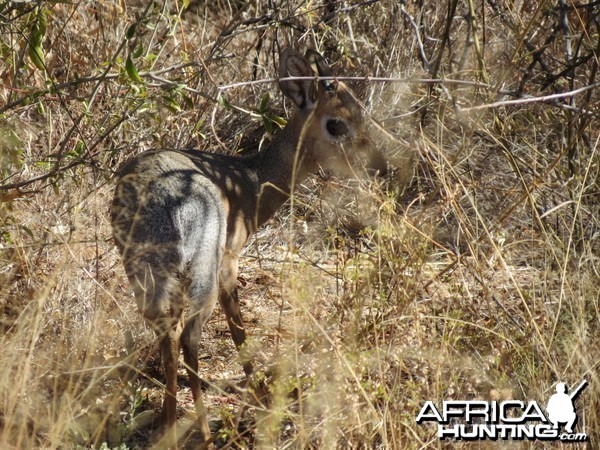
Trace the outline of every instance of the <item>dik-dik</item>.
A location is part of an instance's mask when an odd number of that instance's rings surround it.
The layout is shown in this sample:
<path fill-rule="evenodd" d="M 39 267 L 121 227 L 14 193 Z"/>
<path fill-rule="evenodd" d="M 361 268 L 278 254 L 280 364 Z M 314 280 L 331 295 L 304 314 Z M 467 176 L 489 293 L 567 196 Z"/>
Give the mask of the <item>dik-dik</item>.
<path fill-rule="evenodd" d="M 197 413 L 202 440 L 209 441 L 210 434 L 198 373 L 198 343 L 201 331 L 218 300 L 224 310 L 234 343 L 238 349 L 244 344 L 245 335 L 236 286 L 239 255 L 249 237 L 277 211 L 289 197 L 293 188 L 321 168 L 344 174 L 355 172 L 360 162 L 365 162 L 375 171 L 384 172 L 387 163 L 374 146 L 368 133 L 362 107 L 343 83 L 329 80 L 316 81 L 313 66 L 322 77 L 331 72 L 319 54 L 311 50 L 304 56 L 292 49 L 286 49 L 280 54 L 279 85 L 282 93 L 296 104 L 297 112 L 266 148 L 252 156 L 233 156 L 189 150 L 163 150 L 146 152 L 128 161 L 120 171 L 111 213 L 113 233 L 140 311 L 155 331 L 159 341 L 166 379 L 163 416 L 169 430 L 174 428 L 176 417 L 177 365 L 181 345 Z M 252 363 L 246 359 L 242 364 L 247 377 L 252 373 Z M 186 320 L 183 312 L 189 306 Z"/>

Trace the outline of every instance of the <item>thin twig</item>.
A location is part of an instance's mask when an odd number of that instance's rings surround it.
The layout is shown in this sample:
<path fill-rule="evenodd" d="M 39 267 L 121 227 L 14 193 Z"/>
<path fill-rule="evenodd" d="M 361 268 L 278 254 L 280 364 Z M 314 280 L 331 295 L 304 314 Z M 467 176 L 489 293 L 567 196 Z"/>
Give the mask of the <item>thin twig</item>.
<path fill-rule="evenodd" d="M 550 101 L 563 98 L 569 98 L 587 91 L 600 87 L 600 83 L 594 83 L 594 84 L 582 87 L 571 91 L 538 97 L 528 97 L 519 99 L 500 101 L 492 103 L 479 105 L 467 108 L 462 108 L 461 111 L 466 112 L 500 107 L 533 103 L 537 103 Z"/>
<path fill-rule="evenodd" d="M 401 13 L 405 16 L 414 30 L 415 36 L 417 41 L 417 45 L 419 50 L 419 56 L 421 60 L 424 69 L 429 73 L 431 69 L 430 63 L 426 54 L 418 25 L 414 19 L 406 9 L 404 4 L 402 1 L 400 4 L 400 9 Z"/>
<path fill-rule="evenodd" d="M 337 15 L 341 13 L 348 13 L 362 7 L 369 6 L 373 4 L 377 3 L 381 0 L 367 0 L 360 3 L 350 5 L 346 7 L 340 8 L 333 11 L 324 16 L 321 20 L 311 27 L 313 30 L 317 30 L 319 26 L 323 23 L 327 23 L 330 19 Z"/>
<path fill-rule="evenodd" d="M 316 76 L 306 76 L 302 77 L 296 77 L 274 78 L 255 80 L 228 84 L 217 87 L 220 91 L 224 91 L 235 88 L 261 84 L 273 83 L 282 81 L 303 80 L 328 81 L 355 81 L 372 82 L 418 84 L 450 84 L 462 86 L 467 86 L 488 89 L 493 87 L 489 84 L 483 83 L 475 81 L 448 79 L 441 78 L 437 79 L 413 78 L 376 77 L 366 76 L 330 76 L 326 77 Z"/>

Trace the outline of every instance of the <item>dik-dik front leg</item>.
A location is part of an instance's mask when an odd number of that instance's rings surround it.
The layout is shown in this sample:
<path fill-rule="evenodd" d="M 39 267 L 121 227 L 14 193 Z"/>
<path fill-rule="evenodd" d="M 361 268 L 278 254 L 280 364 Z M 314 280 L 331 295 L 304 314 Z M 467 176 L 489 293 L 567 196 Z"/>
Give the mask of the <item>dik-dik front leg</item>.
<path fill-rule="evenodd" d="M 253 371 L 253 367 L 249 355 L 245 355 L 242 348 L 246 339 L 246 335 L 241 313 L 237 289 L 238 257 L 230 254 L 224 257 L 220 272 L 220 284 L 219 301 L 225 313 L 233 341 L 240 354 L 245 375 L 249 378 Z"/>

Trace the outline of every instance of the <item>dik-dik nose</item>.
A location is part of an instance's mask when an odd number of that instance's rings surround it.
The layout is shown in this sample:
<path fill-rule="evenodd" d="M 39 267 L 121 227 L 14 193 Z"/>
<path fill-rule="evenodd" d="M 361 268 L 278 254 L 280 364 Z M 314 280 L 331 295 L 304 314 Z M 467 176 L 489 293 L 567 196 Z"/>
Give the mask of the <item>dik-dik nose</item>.
<path fill-rule="evenodd" d="M 388 172 L 388 166 L 387 161 L 381 152 L 374 148 L 370 155 L 369 161 L 367 167 L 367 172 L 371 175 L 376 175 L 381 177 L 385 177 Z"/>
<path fill-rule="evenodd" d="M 364 162 L 364 167 L 369 175 L 374 176 L 379 176 L 383 177 L 387 175 L 388 171 L 388 164 L 387 160 L 370 137 L 362 136 L 356 140 L 356 147 Z"/>

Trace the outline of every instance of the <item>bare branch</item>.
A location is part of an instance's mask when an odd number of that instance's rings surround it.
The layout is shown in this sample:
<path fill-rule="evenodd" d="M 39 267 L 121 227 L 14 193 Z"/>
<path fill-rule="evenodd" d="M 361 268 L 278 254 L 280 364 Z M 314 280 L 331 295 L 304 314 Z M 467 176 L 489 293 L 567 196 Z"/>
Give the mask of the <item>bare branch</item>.
<path fill-rule="evenodd" d="M 220 91 L 224 91 L 236 88 L 261 84 L 292 80 L 338 81 L 360 81 L 372 83 L 373 82 L 394 83 L 417 84 L 448 84 L 481 88 L 486 89 L 491 89 L 492 85 L 474 81 L 450 79 L 397 78 L 391 77 L 352 76 L 330 77 L 310 76 L 305 77 L 288 77 L 279 79 L 275 78 L 257 80 L 234 83 L 217 87 Z"/>
<path fill-rule="evenodd" d="M 570 98 L 574 96 L 591 90 L 600 87 L 600 83 L 594 83 L 594 84 L 582 87 L 571 91 L 538 97 L 527 97 L 519 99 L 494 102 L 495 103 L 484 104 L 462 109 L 461 110 L 466 112 L 471 111 L 487 109 L 507 106 L 528 104 L 533 103 L 540 103 L 565 98 Z"/>

